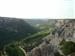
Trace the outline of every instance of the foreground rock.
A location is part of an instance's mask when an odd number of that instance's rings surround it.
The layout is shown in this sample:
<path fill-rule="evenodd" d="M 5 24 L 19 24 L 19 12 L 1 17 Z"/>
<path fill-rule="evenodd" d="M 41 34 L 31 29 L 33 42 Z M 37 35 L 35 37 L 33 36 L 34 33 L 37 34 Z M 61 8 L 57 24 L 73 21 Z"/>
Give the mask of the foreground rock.
<path fill-rule="evenodd" d="M 32 52 L 27 55 L 32 56 L 56 56 L 54 55 L 57 51 L 57 50 L 56 46 L 52 45 L 51 43 L 49 44 L 43 43 L 43 44 L 35 48 L 31 51 Z"/>

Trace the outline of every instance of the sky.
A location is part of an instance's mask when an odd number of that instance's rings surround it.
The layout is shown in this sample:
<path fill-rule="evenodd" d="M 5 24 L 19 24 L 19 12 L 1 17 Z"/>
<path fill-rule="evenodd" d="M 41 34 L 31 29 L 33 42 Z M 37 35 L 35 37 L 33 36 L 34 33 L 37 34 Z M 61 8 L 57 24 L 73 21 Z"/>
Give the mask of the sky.
<path fill-rule="evenodd" d="M 75 18 L 75 5 L 74 7 L 75 3 L 75 0 L 0 0 L 0 16 L 7 17 L 13 17 L 26 19 L 39 18 L 43 19 L 44 18 Z"/>

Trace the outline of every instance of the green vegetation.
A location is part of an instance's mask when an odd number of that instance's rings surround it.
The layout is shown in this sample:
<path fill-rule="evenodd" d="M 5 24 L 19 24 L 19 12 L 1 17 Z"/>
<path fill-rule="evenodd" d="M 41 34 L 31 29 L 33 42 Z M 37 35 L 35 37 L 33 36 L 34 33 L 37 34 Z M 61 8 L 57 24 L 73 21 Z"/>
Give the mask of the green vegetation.
<path fill-rule="evenodd" d="M 24 52 L 17 46 L 13 45 L 9 45 L 11 46 L 7 46 L 6 49 L 6 54 L 9 56 L 25 56 Z"/>
<path fill-rule="evenodd" d="M 51 25 L 46 24 L 42 24 L 37 27 L 38 28 L 42 31 L 49 30 L 50 26 Z"/>
<path fill-rule="evenodd" d="M 5 55 L 4 52 L 6 52 L 6 55 L 9 56 L 25 56 L 24 52 L 18 47 L 20 46 L 26 50 L 26 51 L 30 51 L 35 47 L 42 43 L 43 42 L 43 38 L 50 34 L 51 31 L 53 31 L 53 27 L 51 22 L 51 24 L 52 25 L 48 24 L 47 20 L 46 22 L 41 20 L 40 22 L 40 19 L 37 23 L 35 21 L 34 23 L 35 26 L 33 26 L 33 24 L 29 25 L 31 24 L 27 24 L 29 23 L 25 21 L 25 20 L 13 18 L 0 17 L 0 50 L 1 56 Z M 35 27 L 37 25 L 38 22 L 39 26 L 37 27 Z M 14 43 L 16 44 L 13 44 Z M 36 23 L 36 25 L 35 24 Z"/>
<path fill-rule="evenodd" d="M 61 49 L 64 54 L 67 55 L 72 53 L 75 52 L 75 43 L 71 41 L 66 41 L 61 45 Z"/>
<path fill-rule="evenodd" d="M 60 41 L 59 45 L 62 45 L 67 41 L 63 38 L 61 42 Z"/>
<path fill-rule="evenodd" d="M 8 18 L 0 17 L 0 50 L 2 50 L 4 46 L 5 45 L 6 45 L 14 41 L 18 41 L 24 38 L 37 32 L 38 32 L 38 28 L 36 31 L 36 28 L 33 27 L 25 21 L 21 19 L 12 18 Z"/>
<path fill-rule="evenodd" d="M 39 39 L 40 38 L 41 39 L 49 34 L 49 31 L 41 31 L 43 32 L 39 32 L 32 35 L 28 37 L 23 41 L 26 43 L 30 43 L 35 41 Z"/>
<path fill-rule="evenodd" d="M 24 48 L 25 48 L 25 50 L 29 51 L 40 44 L 44 41 L 41 39 L 43 38 L 49 34 L 49 31 L 41 31 L 41 32 L 36 33 L 26 38 L 26 39 L 22 40 L 22 43 L 21 44 L 25 44 L 25 47 Z M 24 46 L 24 45 L 23 46 Z"/>

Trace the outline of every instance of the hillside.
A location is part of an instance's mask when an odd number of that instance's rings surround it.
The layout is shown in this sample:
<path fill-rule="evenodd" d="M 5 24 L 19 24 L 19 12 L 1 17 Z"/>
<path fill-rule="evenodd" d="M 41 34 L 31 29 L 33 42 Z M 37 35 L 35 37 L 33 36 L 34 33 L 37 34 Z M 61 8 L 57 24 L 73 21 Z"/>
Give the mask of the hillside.
<path fill-rule="evenodd" d="M 37 30 L 25 21 L 22 19 L 12 18 L 0 17 L 0 47 L 7 43 L 17 40 L 19 40 L 28 36 L 38 31 L 39 30 Z"/>
<path fill-rule="evenodd" d="M 25 21 L 32 25 L 34 25 L 34 26 L 38 24 L 47 24 L 48 23 L 48 19 L 25 19 Z"/>
<path fill-rule="evenodd" d="M 65 56 L 70 55 L 75 52 L 75 47 L 74 49 L 75 45 L 75 20 L 71 19 L 73 20 L 67 20 L 69 19 L 64 20 L 60 19 L 56 20 L 49 20 L 49 18 L 47 23 L 39 23 L 42 21 L 40 21 L 36 23 L 34 23 L 35 20 L 32 21 L 34 22 L 30 21 L 31 22 L 33 23 L 31 23 L 30 23 L 24 20 L 18 19 L 12 18 L 14 19 L 10 18 L 12 19 L 6 18 L 1 18 L 0 21 L 0 26 L 1 24 L 0 29 L 0 34 L 1 38 L 0 40 L 1 42 L 0 47 L 2 47 L 2 45 L 3 45 L 10 42 L 10 44 L 4 46 L 3 50 L 0 50 L 2 52 L 0 52 L 1 54 L 0 55 L 3 56 L 3 55 L 6 56 L 6 55 L 9 56 L 15 56 L 13 55 L 18 56 Z M 39 26 L 35 28 L 31 26 L 38 25 L 36 24 L 40 24 Z M 21 40 L 19 41 L 14 41 L 16 40 Z M 38 31 L 38 29 L 40 30 L 42 31 Z"/>

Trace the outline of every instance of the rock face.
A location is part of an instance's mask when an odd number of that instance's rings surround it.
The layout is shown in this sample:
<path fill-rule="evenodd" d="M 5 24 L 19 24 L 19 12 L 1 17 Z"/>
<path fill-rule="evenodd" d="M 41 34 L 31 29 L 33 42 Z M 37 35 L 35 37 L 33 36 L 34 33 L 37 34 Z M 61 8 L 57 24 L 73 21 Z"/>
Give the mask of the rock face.
<path fill-rule="evenodd" d="M 41 56 L 41 51 L 39 47 L 34 48 L 31 52 L 32 52 L 32 56 Z"/>
<path fill-rule="evenodd" d="M 31 51 L 31 55 L 29 56 L 55 56 L 53 55 L 57 52 L 57 48 L 55 48 L 55 46 L 50 43 L 51 44 L 42 43 L 44 44 L 42 44 L 39 46 L 35 48 Z M 30 53 L 29 52 L 29 54 L 30 54 Z"/>
<path fill-rule="evenodd" d="M 75 24 L 74 20 L 70 20 L 66 19 L 68 20 L 57 20 L 56 24 L 55 25 L 55 30 L 51 33 L 54 35 L 58 37 L 65 37 L 63 38 L 67 39 L 75 36 L 73 35 L 75 31 Z"/>
<path fill-rule="evenodd" d="M 38 46 L 39 46 L 33 49 L 32 49 L 31 53 L 30 53 L 31 55 L 28 56 L 55 56 L 55 53 L 59 52 L 59 48 L 58 48 L 59 47 L 58 45 L 61 41 L 63 38 L 67 40 L 75 41 L 75 21 L 72 20 L 57 20 L 56 24 L 55 25 L 54 31 L 52 31 L 52 33 L 47 37 L 45 39 L 49 38 L 48 39 L 51 38 L 50 42 L 47 41 L 45 40 L 45 43 L 43 42 L 41 45 Z M 50 37 L 48 38 L 48 37 Z M 60 53 L 61 53 L 61 52 Z"/>

